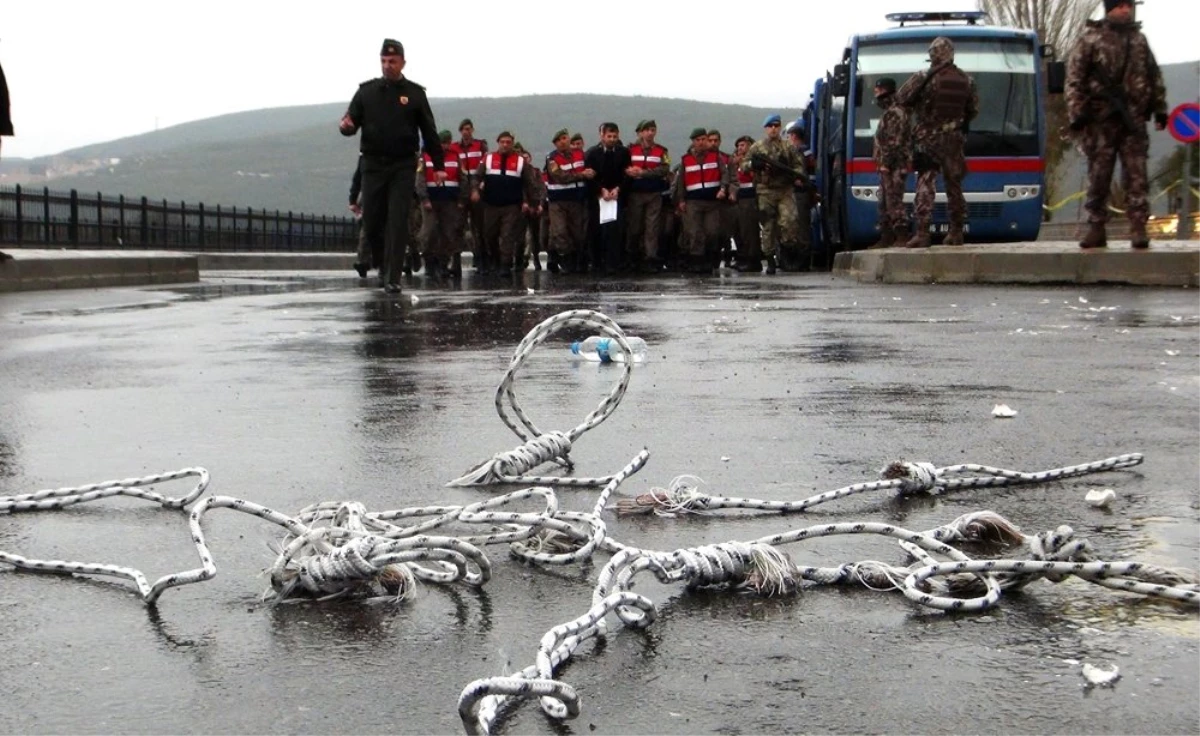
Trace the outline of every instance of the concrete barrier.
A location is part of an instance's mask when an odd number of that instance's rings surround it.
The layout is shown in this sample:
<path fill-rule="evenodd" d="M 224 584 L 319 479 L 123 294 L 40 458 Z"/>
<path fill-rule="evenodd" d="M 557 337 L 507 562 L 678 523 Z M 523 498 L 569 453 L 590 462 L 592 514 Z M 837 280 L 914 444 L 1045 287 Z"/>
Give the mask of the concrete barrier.
<path fill-rule="evenodd" d="M 273 252 L 243 253 L 215 253 L 208 252 L 192 254 L 198 259 L 200 271 L 239 270 L 331 270 L 350 271 L 356 259 L 353 253 L 287 253 Z"/>
<path fill-rule="evenodd" d="M 199 266 L 195 256 L 175 252 L 137 251 L 7 249 L 0 258 L 0 292 L 31 291 L 38 290 L 152 285 L 178 283 L 194 283 L 199 281 Z"/>

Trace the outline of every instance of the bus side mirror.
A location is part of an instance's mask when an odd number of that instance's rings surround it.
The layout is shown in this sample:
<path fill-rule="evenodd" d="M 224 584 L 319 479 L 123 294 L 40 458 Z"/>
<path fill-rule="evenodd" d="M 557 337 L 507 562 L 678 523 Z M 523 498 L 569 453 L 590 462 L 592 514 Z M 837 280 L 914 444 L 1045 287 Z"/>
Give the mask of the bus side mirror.
<path fill-rule="evenodd" d="M 831 91 L 833 96 L 844 97 L 849 93 L 849 85 L 850 79 L 849 74 L 849 66 L 846 63 L 835 65 L 831 84 Z"/>
<path fill-rule="evenodd" d="M 1046 70 L 1047 82 L 1047 89 L 1050 94 L 1062 94 L 1065 88 L 1066 72 L 1065 63 L 1060 61 L 1054 61 L 1047 64 Z"/>

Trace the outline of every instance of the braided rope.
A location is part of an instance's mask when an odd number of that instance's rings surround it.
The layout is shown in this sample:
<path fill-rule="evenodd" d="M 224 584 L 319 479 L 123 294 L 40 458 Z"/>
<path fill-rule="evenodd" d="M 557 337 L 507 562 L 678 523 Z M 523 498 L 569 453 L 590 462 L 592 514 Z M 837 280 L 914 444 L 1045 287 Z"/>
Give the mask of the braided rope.
<path fill-rule="evenodd" d="M 528 471 L 552 461 L 569 471 L 574 468 L 569 455 L 575 441 L 584 433 L 600 424 L 615 410 L 627 390 L 633 369 L 632 351 L 624 333 L 617 323 L 601 313 L 590 310 L 570 310 L 550 317 L 533 328 L 517 346 L 496 392 L 495 406 L 500 419 L 522 440 L 522 444 L 510 451 L 498 453 L 463 475 L 449 482 L 447 486 L 473 486 L 504 483 L 574 486 L 603 486 L 610 482 L 614 476 L 592 478 L 527 475 Z M 519 405 L 514 388 L 518 371 L 534 350 L 552 335 L 563 329 L 582 326 L 594 328 L 614 339 L 625 356 L 620 377 L 607 397 L 574 428 L 568 431 L 541 432 Z"/>
<path fill-rule="evenodd" d="M 823 503 L 864 493 L 883 490 L 896 490 L 901 496 L 973 488 L 993 487 L 1046 482 L 1135 466 L 1143 462 L 1144 456 L 1139 453 L 1128 453 L 1093 462 L 1034 472 L 1024 472 L 974 464 L 961 464 L 938 468 L 927 462 L 894 462 L 881 471 L 881 480 L 859 483 L 814 495 L 798 501 L 771 501 L 748 498 L 714 496 L 702 492 L 698 487 L 702 481 L 694 476 L 678 476 L 664 489 L 656 488 L 631 500 L 625 499 L 618 503 L 617 512 L 623 514 L 653 513 L 664 516 L 683 514 L 702 514 L 723 509 L 736 509 L 786 513 L 801 512 Z M 980 476 L 952 477 L 963 473 L 985 473 Z"/>

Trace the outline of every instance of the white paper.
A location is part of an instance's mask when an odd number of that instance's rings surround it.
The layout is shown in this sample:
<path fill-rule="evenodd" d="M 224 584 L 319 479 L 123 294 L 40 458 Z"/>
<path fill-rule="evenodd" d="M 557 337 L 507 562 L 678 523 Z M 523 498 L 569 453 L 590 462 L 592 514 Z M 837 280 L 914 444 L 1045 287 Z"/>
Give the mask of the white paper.
<path fill-rule="evenodd" d="M 603 224 L 616 221 L 618 208 L 618 200 L 614 199 L 610 200 L 599 199 L 599 223 Z"/>

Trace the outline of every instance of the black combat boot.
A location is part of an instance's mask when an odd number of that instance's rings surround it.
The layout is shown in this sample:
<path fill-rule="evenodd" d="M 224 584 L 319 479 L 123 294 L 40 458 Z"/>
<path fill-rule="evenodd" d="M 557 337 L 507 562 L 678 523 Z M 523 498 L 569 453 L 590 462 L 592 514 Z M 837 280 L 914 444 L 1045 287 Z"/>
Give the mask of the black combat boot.
<path fill-rule="evenodd" d="M 951 221 L 947 234 L 943 242 L 944 245 L 951 246 L 960 246 L 964 244 L 964 240 L 963 223 Z"/>
<path fill-rule="evenodd" d="M 880 249 L 893 247 L 896 242 L 896 232 L 890 227 L 882 227 L 880 241 L 868 247 L 871 249 Z"/>
<path fill-rule="evenodd" d="M 1105 227 L 1104 223 L 1096 222 L 1091 222 L 1084 237 L 1079 243 L 1079 247 L 1083 249 L 1104 248 L 1107 246 L 1107 241 Z"/>
<path fill-rule="evenodd" d="M 547 271 L 553 274 L 558 274 L 560 271 L 558 252 L 554 250 L 547 250 L 547 265 L 546 267 Z"/>
<path fill-rule="evenodd" d="M 1146 230 L 1146 226 L 1145 222 L 1131 222 L 1131 248 L 1141 250 L 1150 248 L 1150 240 Z"/>
<path fill-rule="evenodd" d="M 766 257 L 766 274 L 773 275 L 777 273 L 777 263 L 775 254 L 771 254 Z"/>
<path fill-rule="evenodd" d="M 450 268 L 449 272 L 452 277 L 460 280 L 462 276 L 462 254 L 460 252 L 454 254 L 451 268 Z"/>

